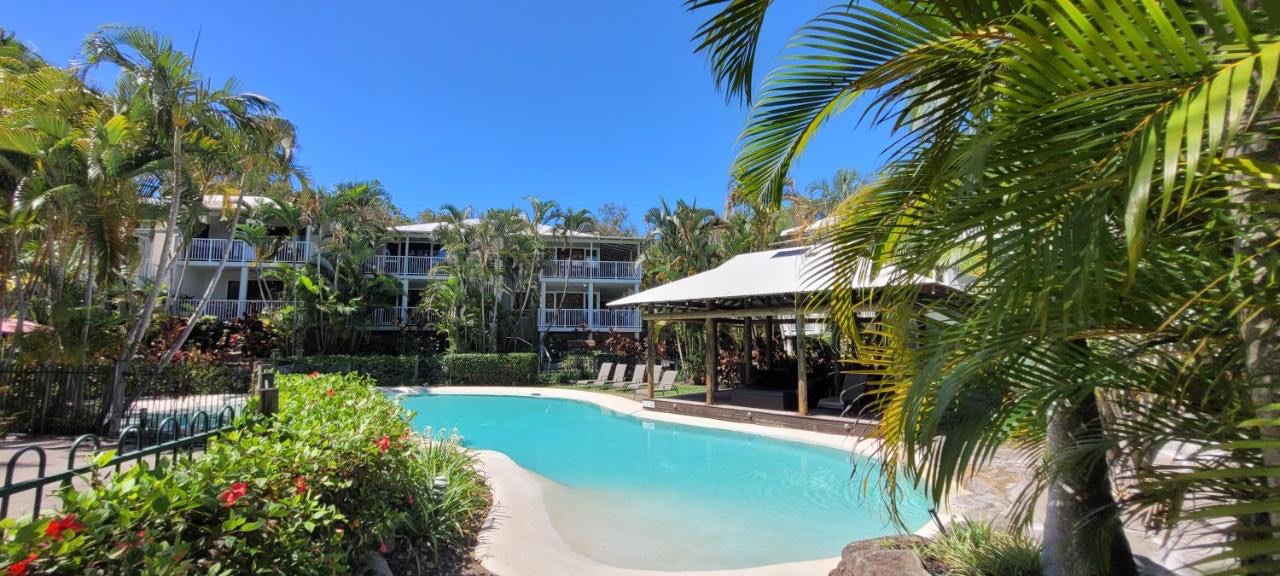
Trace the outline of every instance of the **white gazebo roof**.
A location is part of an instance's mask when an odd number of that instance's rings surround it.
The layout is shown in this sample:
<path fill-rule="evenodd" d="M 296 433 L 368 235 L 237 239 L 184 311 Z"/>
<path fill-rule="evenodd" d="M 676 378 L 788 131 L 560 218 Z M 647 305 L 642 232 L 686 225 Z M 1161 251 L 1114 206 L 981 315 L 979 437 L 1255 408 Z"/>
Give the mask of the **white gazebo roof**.
<path fill-rule="evenodd" d="M 676 306 L 698 302 L 710 303 L 719 301 L 777 297 L 792 298 L 796 295 L 828 291 L 832 282 L 831 265 L 832 252 L 829 244 L 775 249 L 738 255 L 715 268 L 610 302 L 607 306 L 666 305 Z M 875 269 L 868 260 L 851 277 L 849 289 L 866 290 L 895 285 L 911 284 L 956 289 L 960 288 L 946 282 L 908 273 L 891 266 Z"/>

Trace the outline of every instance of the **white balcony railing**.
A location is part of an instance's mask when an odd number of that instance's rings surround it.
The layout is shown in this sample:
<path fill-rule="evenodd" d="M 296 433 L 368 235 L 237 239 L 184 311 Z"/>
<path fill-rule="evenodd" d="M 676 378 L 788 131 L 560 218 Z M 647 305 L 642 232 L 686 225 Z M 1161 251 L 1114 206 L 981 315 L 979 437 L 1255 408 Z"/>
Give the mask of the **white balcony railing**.
<path fill-rule="evenodd" d="M 611 329 L 637 329 L 641 327 L 640 312 L 635 309 L 599 309 L 595 310 L 579 309 L 540 309 L 539 314 L 539 327 L 544 330 L 551 329 L 587 329 L 595 331 L 605 331 Z"/>
<path fill-rule="evenodd" d="M 228 262 L 242 263 L 255 261 L 256 252 L 253 246 L 241 240 L 196 238 L 191 239 L 183 256 L 187 261 L 214 263 L 220 262 L 224 254 L 229 250 Z M 307 261 L 313 253 L 312 243 L 306 241 L 290 240 L 278 244 L 273 254 L 262 261 L 269 263 L 301 263 Z"/>
<path fill-rule="evenodd" d="M 430 322 L 426 312 L 415 307 L 397 307 L 373 308 L 371 315 L 371 322 L 374 328 L 388 328 L 404 326 L 424 326 Z"/>
<path fill-rule="evenodd" d="M 224 321 L 231 321 L 247 315 L 259 315 L 265 311 L 277 309 L 289 303 L 285 301 L 246 300 L 244 301 L 219 299 L 221 300 L 209 300 L 202 311 L 203 316 L 212 316 Z M 172 302 L 170 306 L 170 313 L 180 316 L 189 316 L 199 304 L 199 299 L 179 299 Z"/>
<path fill-rule="evenodd" d="M 433 269 L 443 262 L 444 256 L 410 256 L 380 255 L 365 264 L 365 271 L 397 276 L 427 276 L 433 274 Z"/>
<path fill-rule="evenodd" d="M 550 260 L 544 267 L 542 276 L 546 278 L 587 279 L 622 280 L 640 280 L 641 272 L 638 262 L 632 261 L 561 260 Z"/>

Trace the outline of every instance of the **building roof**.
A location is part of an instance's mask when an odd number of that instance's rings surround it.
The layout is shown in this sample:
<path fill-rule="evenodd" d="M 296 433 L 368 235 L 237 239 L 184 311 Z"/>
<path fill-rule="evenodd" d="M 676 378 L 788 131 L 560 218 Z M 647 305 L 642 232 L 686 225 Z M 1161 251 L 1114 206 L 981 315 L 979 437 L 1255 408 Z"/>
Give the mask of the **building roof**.
<path fill-rule="evenodd" d="M 419 223 L 395 226 L 392 227 L 393 231 L 408 235 L 430 235 L 450 224 L 446 222 L 432 222 L 430 223 Z M 574 238 L 608 240 L 617 240 L 638 241 L 640 238 L 628 237 L 604 236 L 586 232 L 572 231 L 567 235 Z M 551 226 L 544 224 L 538 224 L 538 232 L 544 236 L 562 236 L 562 232 Z M 464 221 L 465 225 L 470 226 L 480 223 L 479 219 L 472 218 Z"/>
<path fill-rule="evenodd" d="M 830 287 L 832 276 L 829 271 L 832 254 L 829 244 L 768 250 L 738 255 L 715 268 L 610 302 L 608 306 L 656 305 L 678 307 L 727 301 L 752 299 L 794 301 L 795 296 L 826 291 Z M 960 289 L 956 285 L 904 272 L 892 266 L 886 266 L 874 271 L 870 261 L 864 261 L 860 271 L 854 274 L 849 288 L 856 290 L 866 290 L 907 283 L 946 289 Z"/>
<path fill-rule="evenodd" d="M 208 195 L 203 198 L 203 205 L 210 210 L 219 210 L 223 208 L 225 201 L 227 207 L 232 207 L 236 203 L 237 199 L 233 197 L 224 199 L 224 195 Z M 251 208 L 256 208 L 267 203 L 276 204 L 275 200 L 271 198 L 262 196 L 252 196 L 246 195 L 241 198 L 245 206 Z"/>

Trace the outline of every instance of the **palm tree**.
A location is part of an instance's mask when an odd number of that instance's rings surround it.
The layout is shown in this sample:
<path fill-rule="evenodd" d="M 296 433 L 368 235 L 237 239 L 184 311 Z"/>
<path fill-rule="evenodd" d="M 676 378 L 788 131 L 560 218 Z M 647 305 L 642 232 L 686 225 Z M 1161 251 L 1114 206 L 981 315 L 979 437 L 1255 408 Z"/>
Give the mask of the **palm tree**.
<path fill-rule="evenodd" d="M 225 212 L 230 211 L 228 222 L 228 243 L 210 280 L 182 330 L 159 360 L 158 367 L 164 369 L 186 342 L 211 298 L 233 252 L 233 241 L 238 238 L 255 248 L 253 266 L 259 273 L 259 280 L 265 294 L 266 284 L 261 275 L 261 264 L 269 251 L 261 238 L 245 238 L 248 234 L 246 230 L 261 230 L 261 237 L 266 238 L 265 227 L 254 223 L 242 226 L 240 219 L 245 207 L 245 196 L 256 196 L 273 181 L 287 180 L 293 171 L 291 166 L 294 130 L 291 124 L 279 117 L 243 119 L 240 126 L 220 125 L 215 138 L 206 138 L 203 146 L 213 158 L 213 165 L 226 165 L 230 170 L 214 174 L 213 178 L 218 181 Z"/>
<path fill-rule="evenodd" d="M 771 74 L 753 107 L 735 165 L 749 197 L 766 205 L 780 202 L 790 168 L 816 132 L 842 110 L 865 98 L 869 121 L 889 123 L 898 131 L 883 177 L 845 203 L 828 238 L 836 247 L 836 276 L 848 279 L 860 257 L 920 275 L 951 265 L 972 277 L 968 296 L 932 302 L 923 323 L 917 293 L 892 288 L 875 295 L 885 313 L 876 333 L 883 346 L 863 346 L 859 360 L 882 364 L 886 378 L 883 463 L 902 467 L 937 500 L 990 458 L 998 446 L 1013 440 L 1042 459 L 1022 513 L 1043 489 L 1050 501 L 1044 532 L 1046 573 L 1134 573 L 1117 516 L 1151 511 L 1154 524 L 1170 528 L 1190 519 L 1233 517 L 1237 524 L 1223 532 L 1243 572 L 1273 569 L 1280 515 L 1280 484 L 1266 471 L 1280 465 L 1280 428 L 1274 426 L 1280 394 L 1280 334 L 1272 328 L 1277 318 L 1278 226 L 1270 180 L 1279 173 L 1270 144 L 1280 20 L 1274 7 L 1233 0 L 1184 7 L 1176 2 L 888 2 L 828 10 L 796 33 L 797 58 Z M 720 8 L 698 33 L 728 96 L 750 100 L 754 50 L 770 1 L 690 0 L 690 9 Z M 1212 449 L 1176 468 L 1149 465 L 1160 448 L 1173 440 Z M 852 333 L 856 297 L 836 292 L 838 321 Z M 1113 498 L 1110 476 L 1131 479 L 1123 509 Z"/>
<path fill-rule="evenodd" d="M 156 147 L 168 147 L 170 167 L 168 175 L 169 208 L 164 227 L 165 231 L 156 277 L 163 278 L 175 257 L 177 248 L 177 225 L 182 212 L 184 192 L 189 188 L 184 181 L 184 152 L 190 145 L 190 137 L 211 122 L 234 126 L 247 117 L 260 112 L 273 113 L 275 105 L 258 95 L 236 93 L 234 83 L 230 82 L 218 89 L 207 89 L 203 80 L 194 70 L 190 58 L 173 47 L 169 39 L 139 28 L 125 27 L 106 27 L 89 36 L 83 49 L 90 67 L 109 62 L 120 69 L 120 94 L 130 95 L 131 114 L 149 121 Z M 136 320 L 131 326 L 117 361 L 113 387 L 113 415 L 122 413 L 124 374 L 126 366 L 136 353 L 151 323 L 161 286 L 158 280 L 148 289 Z M 117 426 L 119 418 L 112 417 L 113 428 Z"/>

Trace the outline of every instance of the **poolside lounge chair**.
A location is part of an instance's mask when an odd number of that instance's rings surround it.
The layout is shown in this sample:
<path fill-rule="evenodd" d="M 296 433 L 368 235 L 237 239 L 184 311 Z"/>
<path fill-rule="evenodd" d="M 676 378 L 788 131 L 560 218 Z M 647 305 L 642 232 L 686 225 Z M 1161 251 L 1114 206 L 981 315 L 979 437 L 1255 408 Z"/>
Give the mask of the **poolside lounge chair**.
<path fill-rule="evenodd" d="M 627 386 L 626 375 L 626 364 L 618 364 L 612 379 L 607 387 L 618 390 L 625 390 Z"/>
<path fill-rule="evenodd" d="M 677 376 L 678 370 L 669 370 L 663 372 L 659 381 L 655 383 L 654 391 L 655 395 L 661 395 L 670 392 L 676 391 L 675 381 Z M 642 386 L 636 390 L 636 395 L 647 394 L 647 387 Z"/>
<path fill-rule="evenodd" d="M 581 380 L 575 381 L 575 385 L 597 385 L 608 381 L 609 373 L 613 368 L 613 363 L 607 362 L 601 365 L 600 370 L 597 376 L 594 380 Z"/>
<path fill-rule="evenodd" d="M 647 371 L 647 364 L 636 364 L 633 373 L 633 377 L 625 389 L 629 391 L 634 391 L 638 389 L 644 389 L 647 385 L 647 381 L 646 377 Z M 661 372 L 661 367 L 655 367 L 655 380 Z"/>
<path fill-rule="evenodd" d="M 841 390 L 838 395 L 825 397 L 818 400 L 817 407 L 840 411 L 840 416 L 844 417 L 855 405 L 857 401 L 866 391 L 867 378 L 866 374 L 843 374 L 841 381 Z"/>

